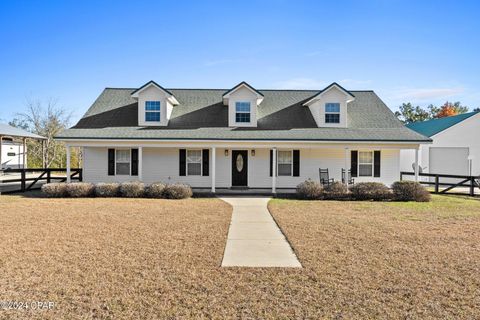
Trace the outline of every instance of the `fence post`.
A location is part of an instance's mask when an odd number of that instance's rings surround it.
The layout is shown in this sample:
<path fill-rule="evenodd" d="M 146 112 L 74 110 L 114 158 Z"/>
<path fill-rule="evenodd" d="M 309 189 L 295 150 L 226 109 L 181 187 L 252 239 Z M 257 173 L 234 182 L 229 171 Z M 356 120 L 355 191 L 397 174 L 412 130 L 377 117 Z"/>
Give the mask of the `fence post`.
<path fill-rule="evenodd" d="M 51 171 L 47 169 L 47 183 L 50 183 L 51 181 Z"/>
<path fill-rule="evenodd" d="M 26 173 L 24 168 L 21 172 L 21 191 L 24 192 L 25 192 L 26 188 L 26 183 L 25 178 L 26 180 Z"/>
<path fill-rule="evenodd" d="M 400 181 L 404 180 L 403 179 L 403 173 L 401 170 L 400 175 Z"/>
<path fill-rule="evenodd" d="M 83 170 L 82 169 L 78 169 L 79 175 L 79 182 L 82 182 L 83 180 Z"/>
<path fill-rule="evenodd" d="M 473 176 L 470 179 L 470 196 L 474 196 L 474 190 L 475 180 Z"/>
<path fill-rule="evenodd" d="M 438 193 L 439 191 L 439 177 L 437 174 L 435 177 L 435 193 Z"/>

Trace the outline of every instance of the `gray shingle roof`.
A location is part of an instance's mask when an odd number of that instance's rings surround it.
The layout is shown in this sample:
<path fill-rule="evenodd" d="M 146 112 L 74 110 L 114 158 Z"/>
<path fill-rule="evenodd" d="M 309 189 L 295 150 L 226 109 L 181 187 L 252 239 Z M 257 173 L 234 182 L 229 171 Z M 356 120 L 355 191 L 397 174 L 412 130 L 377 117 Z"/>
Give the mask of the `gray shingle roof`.
<path fill-rule="evenodd" d="M 46 139 L 45 137 L 37 135 L 19 128 L 13 127 L 9 125 L 0 123 L 0 136 L 4 136 L 21 137 L 37 139 L 42 140 Z"/>
<path fill-rule="evenodd" d="M 56 138 L 71 139 L 137 139 L 238 140 L 301 140 L 334 141 L 410 141 L 414 142 L 431 141 L 426 137 L 403 126 L 373 91 L 351 91 L 356 99 L 348 104 L 348 128 L 318 128 L 308 108 L 302 105 L 305 101 L 318 94 L 319 90 L 259 90 L 265 97 L 258 109 L 258 126 L 254 128 L 228 128 L 228 108 L 222 104 L 222 95 L 228 90 L 224 89 L 168 89 L 178 101 L 179 105 L 173 107 L 173 111 L 167 127 L 138 127 L 137 101 L 130 96 L 137 89 L 117 88 L 106 88 L 78 123 L 74 127 L 63 132 Z"/>

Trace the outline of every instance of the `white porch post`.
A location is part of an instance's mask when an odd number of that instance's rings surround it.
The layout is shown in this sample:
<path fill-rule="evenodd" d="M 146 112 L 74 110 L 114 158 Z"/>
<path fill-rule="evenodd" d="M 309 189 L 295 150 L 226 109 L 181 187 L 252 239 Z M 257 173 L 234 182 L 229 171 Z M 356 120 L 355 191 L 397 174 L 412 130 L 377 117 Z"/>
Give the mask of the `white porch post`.
<path fill-rule="evenodd" d="M 276 193 L 276 178 L 277 172 L 276 174 L 277 168 L 277 149 L 275 148 L 273 148 L 272 157 L 272 193 Z"/>
<path fill-rule="evenodd" d="M 66 145 L 66 178 L 66 182 L 69 183 L 71 182 L 71 174 L 70 165 L 71 167 L 70 160 L 71 160 L 70 147 L 69 145 Z"/>
<path fill-rule="evenodd" d="M 419 171 L 418 160 L 418 148 L 416 148 L 415 151 L 415 163 L 414 167 L 415 181 L 418 182 L 418 175 Z"/>
<path fill-rule="evenodd" d="M 211 159 L 212 166 L 211 171 L 211 192 L 214 193 L 215 193 L 215 189 L 216 173 L 216 148 L 212 146 L 211 151 L 212 154 Z"/>
<path fill-rule="evenodd" d="M 0 172 L 2 169 L 2 146 L 3 136 L 0 135 Z"/>
<path fill-rule="evenodd" d="M 347 147 L 345 147 L 344 161 L 345 171 L 345 175 L 344 184 L 348 186 L 348 181 L 349 177 L 348 172 L 348 154 L 349 148 Z"/>
<path fill-rule="evenodd" d="M 143 147 L 138 147 L 138 177 L 139 181 L 143 181 Z"/>
<path fill-rule="evenodd" d="M 23 138 L 23 169 L 26 169 L 27 167 L 27 151 L 26 138 Z"/>

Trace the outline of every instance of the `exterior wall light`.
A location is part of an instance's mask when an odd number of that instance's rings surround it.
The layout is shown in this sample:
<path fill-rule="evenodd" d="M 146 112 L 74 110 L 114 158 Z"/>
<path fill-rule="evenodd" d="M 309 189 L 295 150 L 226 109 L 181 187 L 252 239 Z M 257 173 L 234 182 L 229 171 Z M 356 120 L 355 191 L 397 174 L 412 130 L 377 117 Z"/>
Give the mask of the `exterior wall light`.
<path fill-rule="evenodd" d="M 253 148 L 251 151 L 251 156 L 255 156 L 255 151 Z"/>
<path fill-rule="evenodd" d="M 225 149 L 224 153 L 226 157 L 227 157 L 229 153 L 228 149 Z"/>

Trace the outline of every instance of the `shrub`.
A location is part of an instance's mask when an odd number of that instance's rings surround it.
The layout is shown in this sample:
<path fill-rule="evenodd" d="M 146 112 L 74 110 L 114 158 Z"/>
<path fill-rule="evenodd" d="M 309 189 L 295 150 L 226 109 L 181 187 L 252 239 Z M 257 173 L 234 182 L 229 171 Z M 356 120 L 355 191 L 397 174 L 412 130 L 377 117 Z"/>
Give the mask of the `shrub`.
<path fill-rule="evenodd" d="M 164 194 L 165 184 L 161 183 L 157 182 L 159 183 L 153 183 L 146 187 L 145 190 L 145 195 L 150 198 L 163 198 L 164 196 Z"/>
<path fill-rule="evenodd" d="M 120 195 L 123 197 L 132 198 L 136 198 L 143 197 L 144 195 L 145 189 L 145 185 L 140 182 L 137 181 L 133 182 L 125 182 L 120 184 Z"/>
<path fill-rule="evenodd" d="M 399 201 L 408 201 L 427 202 L 431 200 L 431 196 L 429 192 L 419 183 L 414 181 L 397 181 L 392 185 L 393 195 L 394 200 Z"/>
<path fill-rule="evenodd" d="M 325 187 L 324 198 L 327 199 L 336 200 L 340 200 L 348 198 L 349 194 L 349 192 L 348 187 L 344 184 L 338 181 L 336 181 Z"/>
<path fill-rule="evenodd" d="M 80 183 L 72 183 L 66 184 L 66 194 L 71 197 L 77 198 L 84 197 L 88 197 L 93 195 L 94 193 L 95 188 L 94 184 L 90 183 L 78 182 Z"/>
<path fill-rule="evenodd" d="M 310 200 L 315 200 L 322 199 L 324 191 L 323 187 L 317 182 L 309 179 L 297 185 L 296 190 L 297 197 L 301 199 Z"/>
<path fill-rule="evenodd" d="M 47 197 L 63 197 L 67 196 L 66 187 L 66 183 L 49 183 L 42 185 L 41 190 Z"/>
<path fill-rule="evenodd" d="M 115 197 L 119 195 L 120 184 L 118 183 L 99 183 L 95 185 L 95 189 L 94 192 L 97 197 Z"/>
<path fill-rule="evenodd" d="M 392 193 L 389 188 L 385 185 L 381 183 L 375 182 L 365 182 L 363 183 L 358 183 L 352 186 L 350 189 L 352 196 L 355 200 L 373 200 L 375 201 L 388 200 L 392 198 Z"/>
<path fill-rule="evenodd" d="M 164 198 L 169 199 L 181 199 L 190 198 L 193 194 L 191 187 L 189 185 L 178 183 L 174 184 L 170 184 L 165 186 L 163 193 Z"/>

